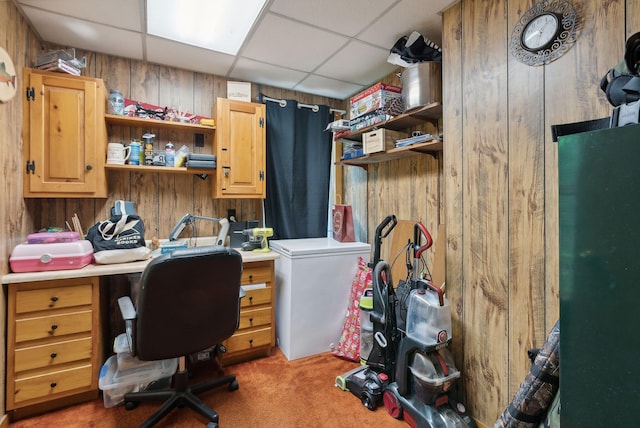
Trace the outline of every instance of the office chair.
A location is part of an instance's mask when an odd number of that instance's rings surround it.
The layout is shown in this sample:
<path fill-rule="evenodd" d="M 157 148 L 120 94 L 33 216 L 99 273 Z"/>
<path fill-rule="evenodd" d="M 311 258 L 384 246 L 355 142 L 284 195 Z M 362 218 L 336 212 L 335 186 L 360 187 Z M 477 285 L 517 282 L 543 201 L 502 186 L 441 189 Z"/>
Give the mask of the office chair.
<path fill-rule="evenodd" d="M 140 279 L 140 289 L 136 309 L 128 296 L 117 299 L 126 325 L 126 331 L 132 354 L 142 361 L 159 360 L 179 357 L 179 366 L 174 378 L 174 389 L 134 392 L 125 395 L 125 407 L 130 410 L 136 407 L 139 401 L 164 401 L 161 407 L 140 426 L 150 428 L 176 407 L 188 406 L 210 421 L 208 427 L 217 427 L 219 415 L 195 395 L 228 383 L 231 392 L 239 387 L 235 375 L 228 375 L 192 386 L 188 386 L 188 373 L 185 366 L 185 356 L 215 346 L 233 335 L 239 324 L 240 300 L 244 293 L 241 287 L 242 258 L 236 250 L 218 246 L 208 246 L 175 250 L 170 254 L 161 255 L 148 264 Z"/>

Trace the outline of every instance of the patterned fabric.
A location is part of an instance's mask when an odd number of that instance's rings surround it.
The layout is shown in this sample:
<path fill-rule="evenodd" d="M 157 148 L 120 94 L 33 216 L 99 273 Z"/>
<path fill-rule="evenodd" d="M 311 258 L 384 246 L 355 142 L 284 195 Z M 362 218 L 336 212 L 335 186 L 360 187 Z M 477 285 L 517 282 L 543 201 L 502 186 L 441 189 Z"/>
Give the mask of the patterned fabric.
<path fill-rule="evenodd" d="M 346 359 L 358 362 L 360 361 L 359 346 L 360 348 L 360 335 L 359 304 L 360 298 L 365 289 L 372 286 L 372 271 L 362 257 L 358 258 L 358 270 L 353 278 L 349 303 L 346 314 L 342 332 L 337 345 L 333 346 L 331 351 L 333 355 Z"/>

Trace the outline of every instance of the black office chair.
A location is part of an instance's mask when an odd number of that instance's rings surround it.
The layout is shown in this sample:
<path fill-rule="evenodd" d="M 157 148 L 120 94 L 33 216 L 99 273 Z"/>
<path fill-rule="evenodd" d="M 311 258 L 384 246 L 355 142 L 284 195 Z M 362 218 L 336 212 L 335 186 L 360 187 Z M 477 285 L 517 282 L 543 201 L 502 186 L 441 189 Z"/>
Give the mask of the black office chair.
<path fill-rule="evenodd" d="M 218 246 L 209 246 L 175 250 L 170 254 L 161 255 L 148 264 L 140 279 L 140 288 L 136 310 L 128 295 L 117 300 L 126 323 L 127 334 L 132 352 L 138 359 L 145 361 L 166 359 L 179 357 L 179 366 L 174 378 L 174 389 L 134 392 L 124 395 L 126 409 L 134 409 L 139 401 L 164 401 L 161 407 L 144 422 L 140 427 L 151 427 L 176 407 L 188 406 L 209 420 L 208 427 L 217 427 L 219 415 L 195 395 L 227 383 L 231 392 L 239 387 L 235 375 L 229 375 L 192 386 L 188 386 L 188 374 L 185 364 L 185 356 L 218 345 L 234 334 L 239 324 L 240 300 L 244 293 L 241 287 L 242 258 L 236 250 Z"/>

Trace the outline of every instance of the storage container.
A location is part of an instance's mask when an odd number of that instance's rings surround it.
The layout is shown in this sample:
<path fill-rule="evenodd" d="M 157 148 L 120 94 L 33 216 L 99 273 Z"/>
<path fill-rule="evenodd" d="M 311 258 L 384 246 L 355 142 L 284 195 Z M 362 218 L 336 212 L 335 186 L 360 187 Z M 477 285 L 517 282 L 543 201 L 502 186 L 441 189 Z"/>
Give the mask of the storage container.
<path fill-rule="evenodd" d="M 410 371 L 413 377 L 413 389 L 418 399 L 422 402 L 428 404 L 432 404 L 439 395 L 450 390 L 453 386 L 453 382 L 460 377 L 460 373 L 455 366 L 452 354 L 447 348 L 444 348 L 427 354 L 420 352 L 415 353 L 410 367 Z"/>
<path fill-rule="evenodd" d="M 100 370 L 99 381 L 99 387 L 103 392 L 104 407 L 108 408 L 113 407 L 124 402 L 124 397 L 127 393 L 140 391 L 153 387 L 163 388 L 169 386 L 171 377 L 176 371 L 178 362 L 178 358 L 155 361 L 150 364 L 125 370 L 119 370 L 117 362 L 117 355 L 110 356 Z"/>
<path fill-rule="evenodd" d="M 437 62 L 421 62 L 410 65 L 401 72 L 402 88 L 402 99 L 405 112 L 409 110 L 433 103 L 442 101 L 442 88 L 441 63 Z"/>
<path fill-rule="evenodd" d="M 63 232 L 40 232 L 27 235 L 27 243 L 30 244 L 59 243 L 64 242 L 72 242 L 76 241 L 80 239 L 80 233 L 73 231 L 67 231 Z"/>
<path fill-rule="evenodd" d="M 407 335 L 421 342 L 426 346 L 433 346 L 447 343 L 451 338 L 451 315 L 449 302 L 446 298 L 440 299 L 438 294 L 429 287 L 423 292 L 417 289 L 411 290 L 407 311 Z"/>
<path fill-rule="evenodd" d="M 396 140 L 400 139 L 407 138 L 408 134 L 404 132 L 396 131 L 380 128 L 363 134 L 363 148 L 364 154 L 367 154 L 385 151 L 394 148 Z"/>
<path fill-rule="evenodd" d="M 13 272 L 28 272 L 73 269 L 79 269 L 91 263 L 93 259 L 93 247 L 90 241 L 86 240 L 79 240 L 72 242 L 53 243 L 39 244 L 19 244 L 13 250 L 9 260 L 11 268 Z"/>

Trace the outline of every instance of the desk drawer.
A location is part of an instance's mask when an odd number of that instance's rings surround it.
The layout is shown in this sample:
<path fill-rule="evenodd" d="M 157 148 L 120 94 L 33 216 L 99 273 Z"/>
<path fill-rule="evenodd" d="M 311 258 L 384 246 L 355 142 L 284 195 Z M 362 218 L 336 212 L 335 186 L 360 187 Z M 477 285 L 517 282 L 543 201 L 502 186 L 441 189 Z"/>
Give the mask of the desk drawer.
<path fill-rule="evenodd" d="M 272 279 L 272 269 L 270 265 L 265 263 L 253 263 L 249 265 L 245 265 L 242 274 L 242 285 L 270 282 Z"/>
<path fill-rule="evenodd" d="M 272 287 L 267 287 L 265 288 L 261 288 L 249 290 L 245 290 L 246 294 L 244 298 L 241 299 L 241 308 L 248 308 L 253 307 L 264 304 L 270 304 L 272 297 Z"/>
<path fill-rule="evenodd" d="M 263 346 L 271 346 L 272 328 L 265 328 L 256 330 L 250 331 L 243 333 L 241 332 L 237 333 L 226 341 L 225 340 L 225 345 L 228 354 L 244 351 Z"/>
<path fill-rule="evenodd" d="M 90 364 L 87 364 L 76 367 L 44 374 L 16 379 L 14 383 L 14 403 L 18 403 L 23 401 L 46 397 L 52 399 L 58 394 L 80 388 L 90 388 L 92 384 L 92 374 L 94 369 Z"/>
<path fill-rule="evenodd" d="M 46 345 L 34 346 L 16 350 L 15 352 L 14 369 L 16 373 L 23 371 L 37 368 L 54 367 L 60 364 L 86 359 L 90 359 L 92 355 L 92 337 L 86 337 L 86 338 L 64 341 Z"/>
<path fill-rule="evenodd" d="M 79 311 L 70 313 L 22 319 L 15 322 L 15 342 L 18 343 L 30 340 L 58 337 L 70 334 L 84 332 L 90 332 L 92 329 L 92 311 L 89 310 L 85 311 Z"/>
<path fill-rule="evenodd" d="M 257 309 L 253 310 L 243 310 L 240 315 L 240 322 L 238 330 L 239 330 L 261 326 L 265 326 L 271 325 L 271 316 L 272 310 L 271 306 L 266 308 Z"/>
<path fill-rule="evenodd" d="M 84 285 L 59 287 L 22 291 L 16 292 L 16 313 L 19 314 L 28 312 L 85 305 L 90 305 L 92 302 L 92 284 Z"/>

